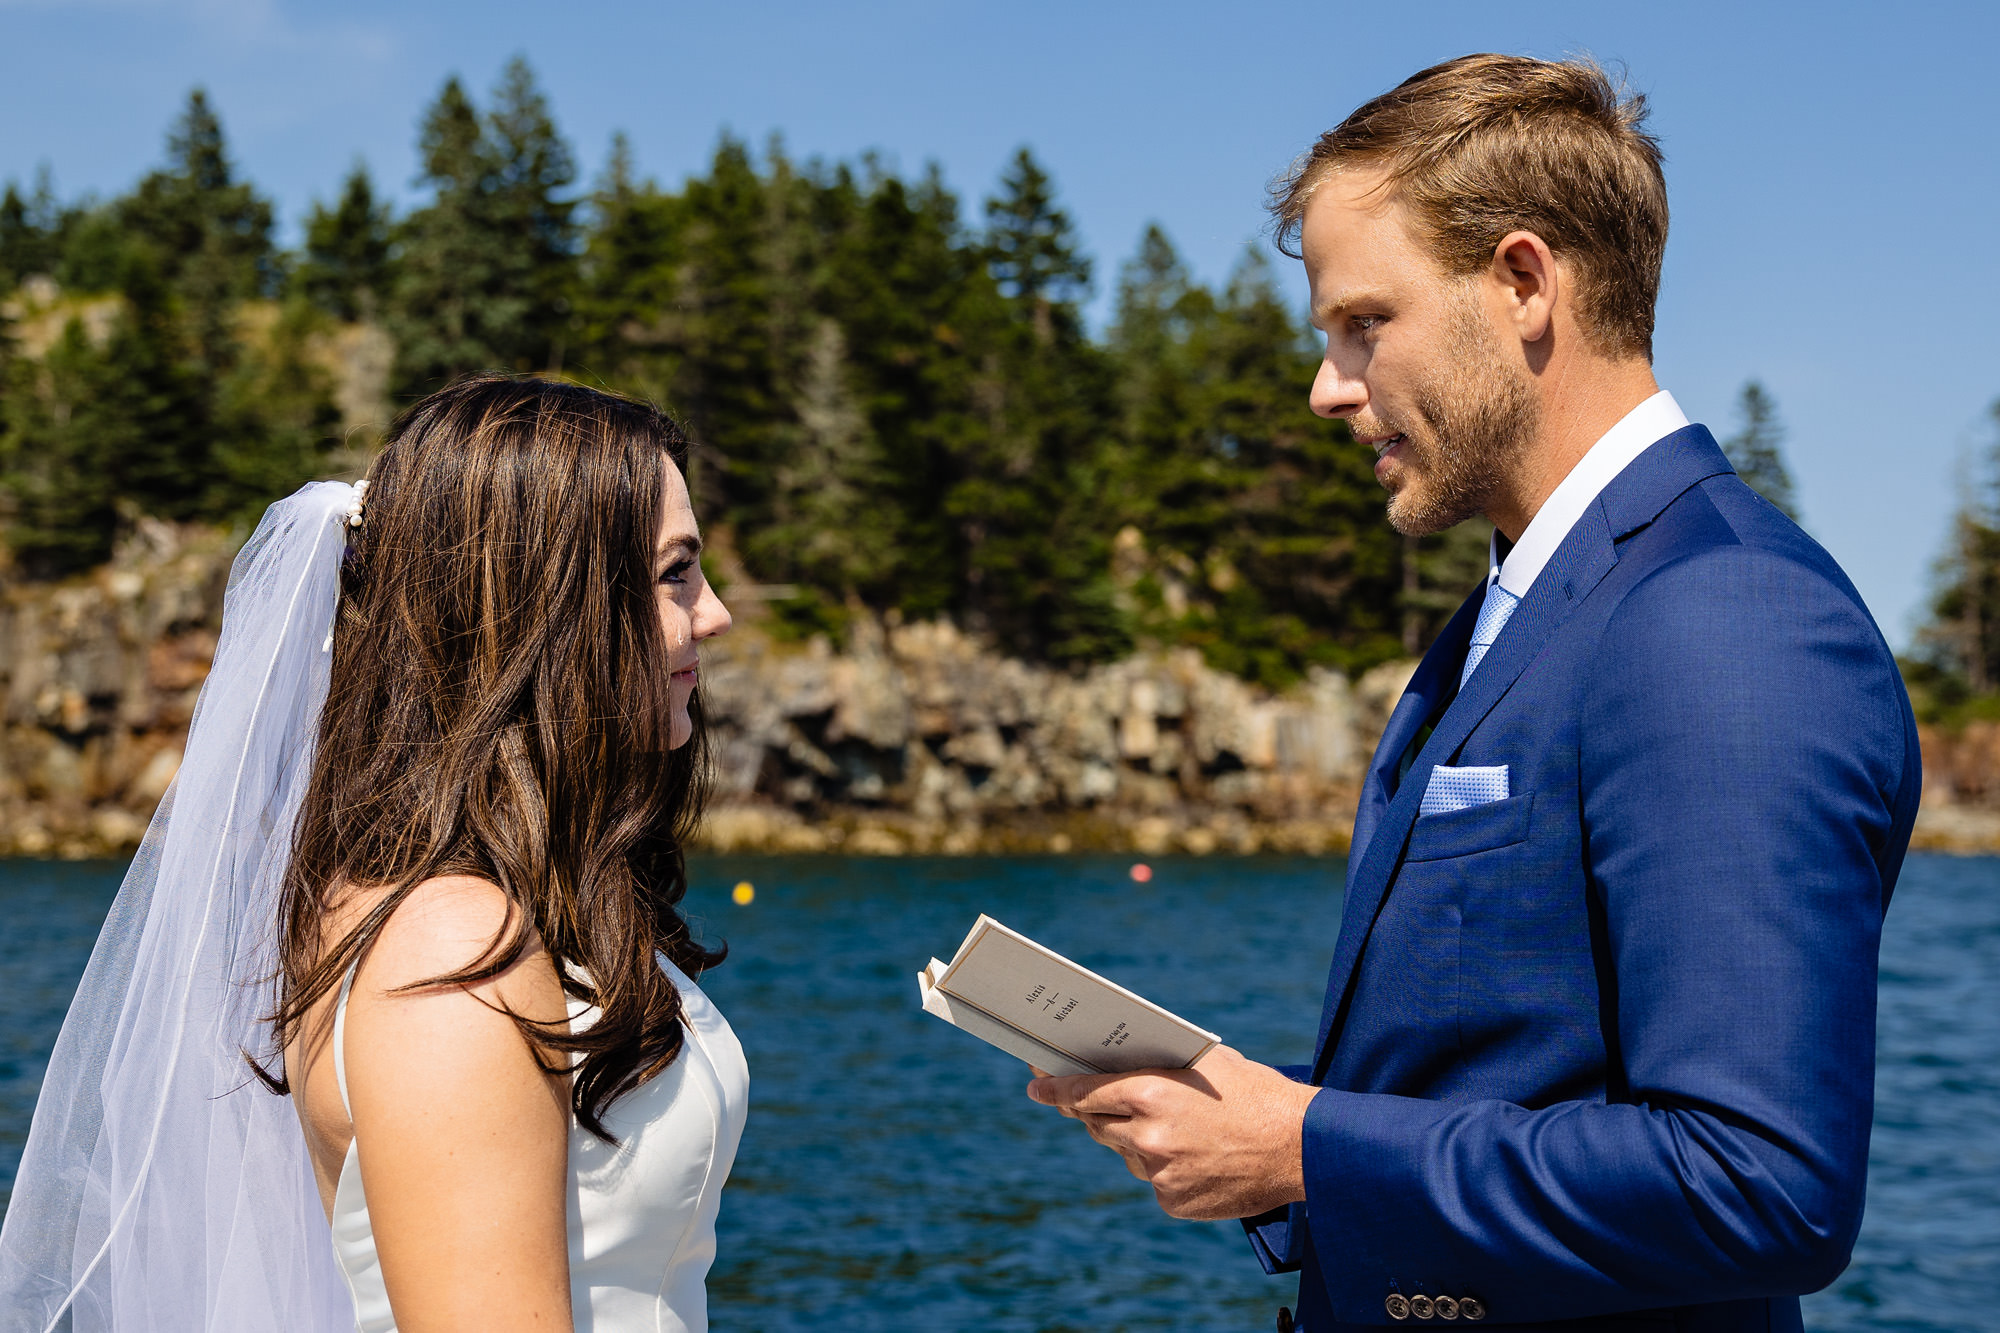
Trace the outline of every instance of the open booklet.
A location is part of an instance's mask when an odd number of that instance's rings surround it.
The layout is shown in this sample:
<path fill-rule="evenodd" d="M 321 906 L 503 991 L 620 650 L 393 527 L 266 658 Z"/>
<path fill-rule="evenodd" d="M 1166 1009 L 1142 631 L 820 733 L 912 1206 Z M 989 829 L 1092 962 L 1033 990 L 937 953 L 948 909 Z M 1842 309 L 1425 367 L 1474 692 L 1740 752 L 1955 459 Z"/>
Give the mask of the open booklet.
<path fill-rule="evenodd" d="M 1190 1067 L 1220 1039 L 982 914 L 949 964 L 934 958 L 917 977 L 924 1010 L 1048 1073 L 1063 1075 Z"/>

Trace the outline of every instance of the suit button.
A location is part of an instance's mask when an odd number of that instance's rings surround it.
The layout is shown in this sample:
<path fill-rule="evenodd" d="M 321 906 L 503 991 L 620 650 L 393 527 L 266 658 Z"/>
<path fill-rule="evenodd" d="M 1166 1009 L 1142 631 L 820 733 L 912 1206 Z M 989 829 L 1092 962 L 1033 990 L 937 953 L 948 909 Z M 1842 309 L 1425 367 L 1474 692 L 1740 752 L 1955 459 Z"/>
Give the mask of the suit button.
<path fill-rule="evenodd" d="M 1447 1295 L 1442 1295 L 1434 1299 L 1435 1310 L 1438 1317 L 1448 1321 L 1457 1319 L 1462 1311 L 1458 1301 Z"/>
<path fill-rule="evenodd" d="M 1432 1299 L 1424 1295 L 1417 1295 L 1410 1298 L 1410 1307 L 1411 1313 L 1417 1320 L 1428 1320 L 1434 1317 L 1435 1310 Z"/>
<path fill-rule="evenodd" d="M 1277 1313 L 1276 1326 L 1277 1333 L 1293 1333 L 1295 1325 L 1292 1313 L 1288 1307 L 1280 1307 Z"/>
<path fill-rule="evenodd" d="M 1477 1298 L 1468 1296 L 1459 1300 L 1459 1309 L 1464 1318 L 1470 1321 L 1476 1321 L 1484 1319 L 1487 1314 L 1487 1310 Z"/>
<path fill-rule="evenodd" d="M 1385 1308 L 1392 1320 L 1403 1321 L 1410 1318 L 1412 1310 L 1411 1303 L 1401 1294 L 1391 1293 L 1385 1300 Z"/>

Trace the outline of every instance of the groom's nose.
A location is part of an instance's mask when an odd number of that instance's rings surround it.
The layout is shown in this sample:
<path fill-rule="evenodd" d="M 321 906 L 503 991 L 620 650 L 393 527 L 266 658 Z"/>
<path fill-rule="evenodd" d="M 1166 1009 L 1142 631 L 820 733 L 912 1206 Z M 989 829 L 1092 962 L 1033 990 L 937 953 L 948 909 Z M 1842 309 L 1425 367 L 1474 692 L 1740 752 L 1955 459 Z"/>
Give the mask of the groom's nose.
<path fill-rule="evenodd" d="M 1342 371 L 1330 348 L 1318 369 L 1309 396 L 1310 409 L 1317 415 L 1330 419 L 1350 417 L 1361 411 L 1368 403 L 1367 383 L 1358 376 L 1352 376 Z"/>

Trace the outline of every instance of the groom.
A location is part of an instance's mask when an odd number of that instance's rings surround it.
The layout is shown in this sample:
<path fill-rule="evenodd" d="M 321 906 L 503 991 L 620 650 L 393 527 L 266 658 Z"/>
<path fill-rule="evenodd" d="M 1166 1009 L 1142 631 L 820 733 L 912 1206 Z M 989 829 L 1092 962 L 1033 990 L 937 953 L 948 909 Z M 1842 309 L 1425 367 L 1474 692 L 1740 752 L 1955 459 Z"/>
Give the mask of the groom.
<path fill-rule="evenodd" d="M 1570 1330 L 1799 1330 L 1798 1295 L 1826 1286 L 1844 1267 L 1860 1220 L 1870 1122 L 1877 944 L 1919 800 L 1917 734 L 1895 663 L 1853 587 L 1824 550 L 1738 480 L 1714 441 L 1653 381 L 1650 344 L 1668 212 L 1659 153 L 1637 96 L 1623 100 L 1594 65 L 1472 55 L 1423 72 L 1354 112 L 1301 160 L 1274 206 L 1283 240 L 1300 245 L 1326 350 L 1310 403 L 1372 449 L 1397 530 L 1430 534 L 1481 513 L 1496 526 L 1490 574 L 1444 630 L 1396 707 L 1365 779 L 1315 1063 L 1276 1071 L 1221 1047 L 1189 1071 L 1036 1079 L 1029 1094 L 1082 1120 L 1180 1218 L 1242 1218 L 1268 1271 L 1302 1270 L 1297 1327 L 1315 1332 L 1428 1320 Z"/>

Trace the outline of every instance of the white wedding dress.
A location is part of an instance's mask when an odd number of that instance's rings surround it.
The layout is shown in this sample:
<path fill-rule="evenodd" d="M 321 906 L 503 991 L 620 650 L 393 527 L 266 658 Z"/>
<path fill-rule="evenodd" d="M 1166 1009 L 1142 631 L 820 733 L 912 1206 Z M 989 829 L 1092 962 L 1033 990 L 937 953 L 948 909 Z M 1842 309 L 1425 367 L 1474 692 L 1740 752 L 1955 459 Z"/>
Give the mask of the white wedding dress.
<path fill-rule="evenodd" d="M 614 1148 L 571 1120 L 567 1204 L 571 1309 L 577 1333 L 706 1333 L 705 1277 L 716 1255 L 715 1228 L 722 1186 L 735 1157 L 748 1109 L 748 1071 L 740 1045 L 722 1014 L 683 971 L 661 958 L 682 999 L 686 1037 L 678 1057 L 664 1072 L 612 1103 L 602 1121 L 619 1142 Z M 358 1146 L 351 1142 L 339 1176 L 331 1221 L 335 1255 L 352 1294 L 358 1333 L 393 1333 L 395 1326 L 377 1255 L 362 1184 Z M 335 1071 L 343 1105 L 347 1106 L 343 1024 L 354 972 L 350 970 L 337 1000 L 333 1034 Z M 598 1011 L 571 999 L 572 1027 L 588 1027 Z"/>

